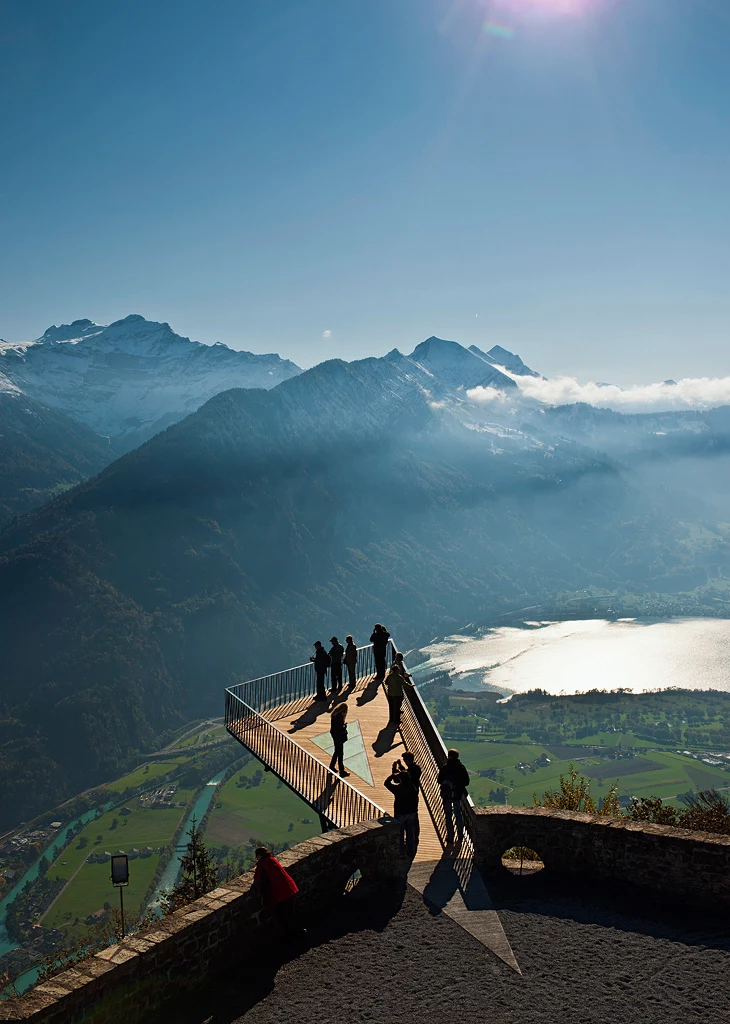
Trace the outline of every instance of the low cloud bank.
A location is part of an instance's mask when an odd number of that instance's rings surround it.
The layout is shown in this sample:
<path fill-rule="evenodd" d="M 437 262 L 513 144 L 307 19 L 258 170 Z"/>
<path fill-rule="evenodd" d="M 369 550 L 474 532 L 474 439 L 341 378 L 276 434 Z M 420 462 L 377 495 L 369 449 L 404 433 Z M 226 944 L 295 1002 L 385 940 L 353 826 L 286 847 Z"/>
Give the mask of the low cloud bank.
<path fill-rule="evenodd" d="M 511 375 L 519 387 L 522 396 L 552 406 L 583 402 L 599 408 L 608 408 L 623 412 L 652 412 L 710 408 L 730 404 L 730 376 L 719 378 L 686 378 L 674 383 L 658 383 L 647 385 L 637 385 L 624 389 L 615 385 L 581 384 L 577 379 L 565 376 L 549 380 Z M 507 403 L 514 399 L 505 392 L 489 387 L 480 387 L 467 391 L 468 397 L 477 402 Z"/>

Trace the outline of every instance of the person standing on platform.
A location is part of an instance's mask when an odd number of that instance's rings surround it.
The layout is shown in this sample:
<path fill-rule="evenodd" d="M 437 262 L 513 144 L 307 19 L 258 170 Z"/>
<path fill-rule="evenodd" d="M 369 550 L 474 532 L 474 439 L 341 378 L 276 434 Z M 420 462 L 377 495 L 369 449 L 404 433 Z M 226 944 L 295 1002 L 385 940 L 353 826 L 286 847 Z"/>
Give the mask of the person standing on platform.
<path fill-rule="evenodd" d="M 325 686 L 326 673 L 330 663 L 330 657 L 324 649 L 321 641 L 314 642 L 315 654 L 309 658 L 314 664 L 316 679 L 316 688 L 317 686 L 315 701 L 327 700 L 327 696 Z"/>
<path fill-rule="evenodd" d="M 331 668 L 331 696 L 338 694 L 342 688 L 342 661 L 344 653 L 344 648 L 339 642 L 337 637 L 331 637 L 331 646 L 329 653 Z"/>
<path fill-rule="evenodd" d="M 406 670 L 404 662 L 404 657 L 401 652 L 397 652 L 393 659 L 393 663 L 400 671 L 406 681 L 411 681 L 412 677 Z"/>
<path fill-rule="evenodd" d="M 459 751 L 451 748 L 448 752 L 447 761 L 439 770 L 438 774 L 447 832 L 447 845 L 454 844 L 454 821 L 456 825 L 457 836 L 459 843 L 463 839 L 464 829 L 464 821 L 462 807 L 462 799 L 467 793 L 467 789 L 470 781 L 468 771 L 459 758 Z"/>
<path fill-rule="evenodd" d="M 256 864 L 254 875 L 254 885 L 258 887 L 265 904 L 273 907 L 274 913 L 281 928 L 287 937 L 306 938 L 306 930 L 296 923 L 296 897 L 299 891 L 297 884 L 268 848 L 260 847 L 255 850 Z"/>
<path fill-rule="evenodd" d="M 376 677 L 381 680 L 385 679 L 388 642 L 390 638 L 390 635 L 383 625 L 379 623 L 375 625 L 370 641 L 373 646 L 373 653 Z"/>
<path fill-rule="evenodd" d="M 408 773 L 400 761 L 393 762 L 391 775 L 385 780 L 384 784 L 394 795 L 394 816 L 400 827 L 399 851 L 401 856 L 408 854 L 411 858 L 415 856 L 417 842 L 416 833 L 418 818 L 418 793 Z"/>
<path fill-rule="evenodd" d="M 414 786 L 416 793 L 416 803 L 418 808 L 418 800 L 420 792 L 420 779 L 422 772 L 422 768 L 416 763 L 414 754 L 410 751 L 405 751 L 402 757 L 405 768 Z M 420 836 L 420 822 L 417 814 L 414 828 L 415 844 L 415 848 L 417 849 Z"/>
<path fill-rule="evenodd" d="M 414 687 L 408 674 L 395 662 L 387 672 L 384 683 L 389 709 L 389 715 L 388 724 L 397 727 L 400 723 L 401 708 L 404 697 L 404 686 Z"/>
<path fill-rule="evenodd" d="M 356 667 L 358 654 L 356 646 L 351 635 L 346 636 L 346 645 L 343 662 L 348 670 L 349 681 L 349 686 L 354 689 L 356 682 Z"/>
<path fill-rule="evenodd" d="M 346 701 L 336 705 L 330 713 L 331 717 L 330 733 L 334 744 L 334 750 L 329 767 L 331 771 L 335 771 L 335 766 L 339 762 L 339 775 L 346 778 L 349 774 L 344 767 L 344 746 L 348 736 L 346 720 L 348 709 Z"/>

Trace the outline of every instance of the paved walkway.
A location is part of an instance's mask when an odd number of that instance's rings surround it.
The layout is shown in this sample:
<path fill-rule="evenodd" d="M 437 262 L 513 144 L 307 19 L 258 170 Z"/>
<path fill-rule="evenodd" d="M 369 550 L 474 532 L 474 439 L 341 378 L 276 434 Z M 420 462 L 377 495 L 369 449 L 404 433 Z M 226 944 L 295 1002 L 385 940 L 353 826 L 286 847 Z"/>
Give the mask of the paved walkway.
<path fill-rule="evenodd" d="M 393 760 L 404 752 L 403 740 L 398 730 L 388 724 L 388 706 L 383 687 L 374 676 L 359 678 L 354 687 L 346 687 L 338 697 L 327 702 L 299 701 L 291 705 L 279 706 L 265 712 L 265 716 L 322 763 L 329 766 L 333 748 L 329 730 L 329 710 L 343 700 L 348 702 L 348 740 L 345 747 L 345 766 L 349 774 L 348 783 L 385 811 L 392 811 L 392 796 L 383 783 L 391 772 Z M 455 858 L 446 855 L 422 794 L 419 811 L 420 833 L 417 853 L 407 880 L 441 913 L 450 917 L 514 970 L 519 972 L 519 967 L 483 881 L 473 866 L 473 848 L 467 835 Z"/>
<path fill-rule="evenodd" d="M 408 882 L 423 898 L 431 914 L 443 914 L 451 919 L 517 973 L 522 973 L 482 876 L 473 864 L 473 852 L 469 846 L 457 860 L 445 856 L 438 862 L 414 863 L 408 874 Z"/>
<path fill-rule="evenodd" d="M 523 972 L 518 974 L 495 957 L 485 956 L 483 946 L 448 917 L 437 912 L 411 887 L 399 892 L 352 891 L 323 922 L 310 929 L 311 948 L 303 952 L 283 949 L 261 954 L 259 962 L 243 964 L 222 982 L 212 981 L 208 996 L 198 1007 L 188 1005 L 160 1024 L 252 1024 L 423 1024 L 453 1020 L 461 1024 L 725 1024 L 730 1018 L 730 933 L 726 924 L 660 907 L 643 906 L 633 895 L 593 888 L 560 887 L 537 876 L 527 879 L 508 878 L 489 888 Z"/>

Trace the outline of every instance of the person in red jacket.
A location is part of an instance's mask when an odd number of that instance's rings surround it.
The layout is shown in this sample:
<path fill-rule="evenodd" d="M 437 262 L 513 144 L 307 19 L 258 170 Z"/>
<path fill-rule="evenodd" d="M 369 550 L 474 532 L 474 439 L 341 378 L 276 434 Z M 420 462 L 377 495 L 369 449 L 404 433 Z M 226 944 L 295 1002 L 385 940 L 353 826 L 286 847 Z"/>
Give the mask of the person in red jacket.
<path fill-rule="evenodd" d="M 297 884 L 267 847 L 260 847 L 255 850 L 256 864 L 254 875 L 254 883 L 260 890 L 265 904 L 272 906 L 275 915 L 283 931 L 293 937 L 306 937 L 306 930 L 296 925 L 296 897 L 299 891 Z"/>

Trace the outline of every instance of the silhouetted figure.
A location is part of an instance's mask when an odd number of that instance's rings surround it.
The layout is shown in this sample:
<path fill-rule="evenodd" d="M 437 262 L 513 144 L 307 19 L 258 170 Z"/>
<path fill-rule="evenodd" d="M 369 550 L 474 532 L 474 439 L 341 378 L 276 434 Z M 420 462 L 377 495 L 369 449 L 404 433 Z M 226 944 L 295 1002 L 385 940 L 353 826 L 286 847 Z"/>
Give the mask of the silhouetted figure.
<path fill-rule="evenodd" d="M 466 794 L 469 783 L 469 776 L 468 771 L 459 758 L 459 751 L 451 748 L 448 752 L 447 762 L 439 769 L 438 778 L 446 823 L 447 835 L 447 844 L 454 844 L 454 822 L 455 820 L 458 840 L 462 841 L 464 830 L 464 822 L 461 801 Z"/>
<path fill-rule="evenodd" d="M 330 770 L 334 771 L 337 763 L 339 763 L 339 773 L 341 777 L 346 777 L 350 774 L 345 770 L 344 761 L 344 746 L 348 736 L 346 720 L 348 709 L 347 702 L 341 702 L 332 709 L 330 731 L 334 746 L 334 750 L 330 764 Z"/>
<path fill-rule="evenodd" d="M 331 668 L 331 695 L 336 695 L 342 690 L 342 661 L 344 653 L 344 648 L 339 642 L 337 637 L 331 637 L 331 647 L 329 653 Z"/>
<path fill-rule="evenodd" d="M 411 681 L 411 675 L 406 670 L 404 662 L 404 657 L 401 652 L 397 652 L 394 656 L 392 662 L 393 665 L 397 666 L 406 680 Z"/>
<path fill-rule="evenodd" d="M 399 850 L 402 857 L 407 853 L 411 857 L 415 856 L 417 842 L 416 837 L 416 830 L 418 826 L 418 792 L 405 768 L 399 760 L 393 763 L 391 775 L 385 780 L 384 784 L 394 795 L 394 816 L 400 827 Z"/>
<path fill-rule="evenodd" d="M 317 690 L 315 700 L 327 700 L 327 696 L 325 686 L 326 673 L 330 663 L 330 657 L 323 647 L 321 641 L 314 642 L 315 651 L 315 655 L 309 657 L 314 664 Z"/>
<path fill-rule="evenodd" d="M 349 686 L 354 689 L 356 682 L 356 667 L 358 654 L 356 646 L 351 635 L 346 636 L 346 646 L 343 661 L 348 670 L 349 681 Z"/>
<path fill-rule="evenodd" d="M 416 763 L 414 754 L 410 751 L 405 751 L 402 757 L 406 770 L 415 788 L 417 805 L 420 792 L 420 780 L 422 772 L 422 768 Z M 415 823 L 415 846 L 417 850 L 420 835 L 420 822 L 417 815 Z"/>
<path fill-rule="evenodd" d="M 387 672 L 384 683 L 389 709 L 389 724 L 397 727 L 400 723 L 401 708 L 404 697 L 404 686 L 413 686 L 408 675 L 402 666 L 394 663 Z"/>
<path fill-rule="evenodd" d="M 373 654 L 377 679 L 384 679 L 386 670 L 387 651 L 390 635 L 383 625 L 379 624 L 375 624 L 373 633 L 371 634 L 370 641 L 373 646 Z"/>
<path fill-rule="evenodd" d="M 256 864 L 254 876 L 254 883 L 259 889 L 265 904 L 273 907 L 276 918 L 283 932 L 289 937 L 306 937 L 306 930 L 296 923 L 296 897 L 299 891 L 295 881 L 266 847 L 260 847 L 255 850 Z"/>

